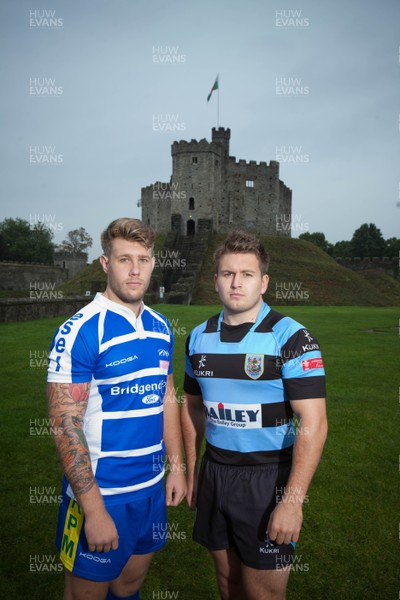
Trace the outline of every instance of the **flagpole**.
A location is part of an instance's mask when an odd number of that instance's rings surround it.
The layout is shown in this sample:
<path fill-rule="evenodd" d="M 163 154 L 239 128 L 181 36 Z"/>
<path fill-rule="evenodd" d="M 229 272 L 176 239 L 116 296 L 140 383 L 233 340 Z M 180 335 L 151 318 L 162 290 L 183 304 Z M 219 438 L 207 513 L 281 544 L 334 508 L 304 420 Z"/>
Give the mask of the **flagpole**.
<path fill-rule="evenodd" d="M 218 91 L 217 108 L 217 128 L 219 128 L 219 96 L 220 92 L 219 77 L 219 73 L 218 76 Z"/>
<path fill-rule="evenodd" d="M 217 105 L 217 128 L 219 128 L 219 74 L 218 74 L 216 79 L 207 98 L 207 103 L 208 103 L 212 95 L 215 90 L 218 92 Z"/>

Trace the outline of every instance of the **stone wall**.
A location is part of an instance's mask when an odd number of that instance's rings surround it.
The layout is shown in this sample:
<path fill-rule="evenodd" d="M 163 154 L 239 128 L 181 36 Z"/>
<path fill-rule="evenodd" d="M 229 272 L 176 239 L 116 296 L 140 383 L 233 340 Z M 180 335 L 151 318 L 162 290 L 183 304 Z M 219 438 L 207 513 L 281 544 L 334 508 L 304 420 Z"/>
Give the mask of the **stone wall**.
<path fill-rule="evenodd" d="M 291 191 L 279 180 L 279 162 L 271 161 L 269 165 L 265 162 L 257 163 L 253 161 L 247 162 L 243 160 L 236 161 L 235 157 L 229 157 L 228 168 L 225 187 L 228 194 L 228 205 L 227 210 L 230 216 L 221 218 L 220 231 L 225 232 L 237 224 L 248 230 L 269 235 L 290 235 L 290 229 L 284 231 L 277 231 L 277 217 L 281 218 L 284 213 L 290 219 L 291 211 Z"/>
<path fill-rule="evenodd" d="M 26 263 L 0 262 L 0 290 L 26 291 L 29 292 L 32 290 L 44 289 L 53 290 L 68 278 L 68 270 L 57 266 Z"/>
<path fill-rule="evenodd" d="M 59 316 L 64 317 L 71 316 L 77 312 L 93 298 L 87 297 L 76 296 L 72 297 L 50 300 L 41 300 L 37 301 L 29 299 L 0 299 L 0 322 L 8 322 L 32 320 L 55 317 Z"/>
<path fill-rule="evenodd" d="M 54 265 L 66 269 L 68 272 L 68 279 L 71 279 L 83 269 L 87 266 L 88 254 L 84 252 L 77 254 L 73 255 L 67 254 L 59 251 L 54 253 Z"/>
<path fill-rule="evenodd" d="M 170 183 L 157 181 L 153 184 L 142 188 L 141 193 L 142 220 L 153 227 L 157 233 L 168 233 L 171 229 L 171 198 L 175 196 L 178 192 L 171 187 Z"/>
<path fill-rule="evenodd" d="M 43 319 L 57 317 L 67 318 L 73 315 L 93 299 L 93 295 L 89 296 L 74 296 L 48 300 L 32 300 L 28 298 L 10 299 L 0 299 L 0 322 L 12 322 Z M 158 295 L 155 293 L 145 294 L 144 303 L 149 304 L 154 303 L 158 301 Z"/>
<path fill-rule="evenodd" d="M 398 279 L 399 277 L 399 258 L 383 257 L 363 257 L 365 258 L 357 257 L 349 258 L 335 257 L 336 261 L 343 266 L 355 270 L 380 269 L 384 271 Z"/>

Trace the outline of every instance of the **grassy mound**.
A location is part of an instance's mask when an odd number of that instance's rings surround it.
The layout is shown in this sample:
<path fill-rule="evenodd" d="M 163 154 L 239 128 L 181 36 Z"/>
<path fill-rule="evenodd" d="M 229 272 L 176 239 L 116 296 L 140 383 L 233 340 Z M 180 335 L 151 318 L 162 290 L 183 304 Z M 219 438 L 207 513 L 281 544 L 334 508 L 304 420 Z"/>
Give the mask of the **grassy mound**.
<path fill-rule="evenodd" d="M 262 239 L 270 255 L 270 267 L 269 271 L 270 281 L 265 299 L 272 305 L 346 305 L 391 306 L 400 304 L 400 282 L 380 270 L 353 271 L 338 264 L 334 259 L 314 245 L 304 240 L 266 236 Z M 192 304 L 207 305 L 220 303 L 214 290 L 213 277 L 214 270 L 212 257 L 216 247 L 225 236 L 221 234 L 215 234 L 211 239 L 199 278 L 193 293 Z M 91 293 L 104 290 L 106 278 L 97 259 L 72 279 L 65 282 L 58 288 L 66 295 Z M 157 236 L 156 251 L 161 249 L 166 236 Z"/>
<path fill-rule="evenodd" d="M 262 238 L 270 256 L 270 267 L 269 271 L 270 281 L 265 299 L 272 305 L 300 305 L 368 305 L 381 306 L 398 305 L 400 298 L 400 282 L 382 272 L 377 275 L 369 277 L 366 270 L 363 275 L 339 265 L 334 259 L 314 245 L 304 240 L 266 236 Z M 213 252 L 225 235 L 215 235 L 210 243 L 200 276 L 193 294 L 193 304 L 214 304 L 219 302 L 213 286 Z"/>

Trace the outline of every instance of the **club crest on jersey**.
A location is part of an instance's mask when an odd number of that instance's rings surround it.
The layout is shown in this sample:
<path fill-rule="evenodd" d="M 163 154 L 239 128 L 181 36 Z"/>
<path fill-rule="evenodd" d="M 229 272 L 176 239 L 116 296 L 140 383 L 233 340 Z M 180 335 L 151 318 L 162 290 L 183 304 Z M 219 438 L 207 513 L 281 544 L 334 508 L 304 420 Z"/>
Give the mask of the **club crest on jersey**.
<path fill-rule="evenodd" d="M 264 355 L 256 354 L 246 354 L 245 361 L 245 372 L 251 379 L 255 380 L 261 377 L 264 371 Z"/>

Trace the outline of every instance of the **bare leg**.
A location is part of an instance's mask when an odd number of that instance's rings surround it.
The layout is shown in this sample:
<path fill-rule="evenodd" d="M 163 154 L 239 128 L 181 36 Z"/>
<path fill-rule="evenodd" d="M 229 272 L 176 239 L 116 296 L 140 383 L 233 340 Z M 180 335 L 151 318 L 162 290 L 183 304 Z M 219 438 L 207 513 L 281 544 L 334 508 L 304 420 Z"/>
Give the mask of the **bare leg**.
<path fill-rule="evenodd" d="M 117 596 L 122 598 L 126 596 L 132 595 L 139 590 L 145 578 L 154 553 L 151 553 L 143 555 L 132 555 L 125 566 L 119 577 L 110 584 L 110 591 Z"/>
<path fill-rule="evenodd" d="M 109 586 L 109 582 L 100 582 L 88 580 L 78 576 L 65 569 L 65 577 L 64 600 L 105 600 Z"/>
<path fill-rule="evenodd" d="M 273 570 L 261 570 L 242 565 L 242 579 L 245 592 L 243 598 L 250 600 L 285 600 L 286 596 L 286 589 L 290 571 L 285 569 Z"/>
<path fill-rule="evenodd" d="M 218 584 L 222 600 L 244 600 L 245 596 L 241 576 L 241 563 L 236 551 L 233 547 L 228 550 L 212 551 L 211 554 L 214 560 Z"/>

